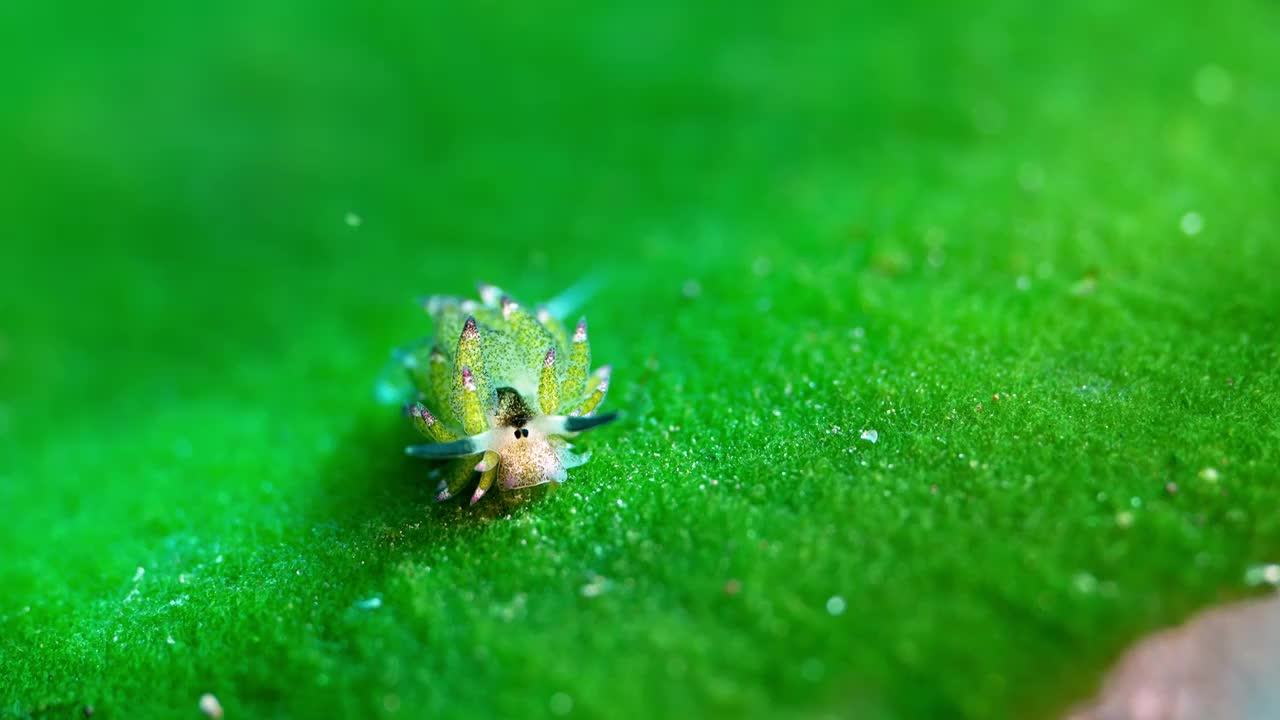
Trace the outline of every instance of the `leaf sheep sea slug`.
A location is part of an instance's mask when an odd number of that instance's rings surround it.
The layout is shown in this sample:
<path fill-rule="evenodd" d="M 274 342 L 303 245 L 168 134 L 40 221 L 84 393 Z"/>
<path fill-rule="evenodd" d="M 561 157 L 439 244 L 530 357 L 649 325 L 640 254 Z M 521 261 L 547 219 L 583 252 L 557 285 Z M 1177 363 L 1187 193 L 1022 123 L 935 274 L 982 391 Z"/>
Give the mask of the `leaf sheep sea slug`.
<path fill-rule="evenodd" d="M 403 363 L 420 398 L 408 410 L 414 426 L 432 443 L 407 446 L 406 454 L 426 458 L 453 459 L 437 489 L 437 501 L 447 500 L 467 487 L 477 472 L 481 476 L 470 501 L 475 504 L 497 481 L 503 488 L 513 489 L 566 480 L 568 469 L 587 463 L 591 453 L 575 453 L 569 440 L 578 433 L 614 420 L 617 414 L 595 415 L 609 387 L 610 365 L 590 371 L 591 358 L 585 319 L 579 321 L 571 336 L 553 312 L 542 306 L 531 312 L 492 285 L 479 286 L 480 301 L 442 296 L 427 298 L 425 306 L 434 323 L 434 339 L 403 355 Z"/>

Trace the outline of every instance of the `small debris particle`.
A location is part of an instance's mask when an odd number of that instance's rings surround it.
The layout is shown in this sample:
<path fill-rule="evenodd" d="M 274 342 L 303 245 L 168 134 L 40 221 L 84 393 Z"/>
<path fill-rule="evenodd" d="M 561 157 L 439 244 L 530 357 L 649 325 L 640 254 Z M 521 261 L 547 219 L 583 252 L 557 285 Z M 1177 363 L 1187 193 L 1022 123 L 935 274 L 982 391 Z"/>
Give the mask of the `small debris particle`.
<path fill-rule="evenodd" d="M 1132 512 L 1128 511 L 1122 511 L 1116 514 L 1115 521 L 1118 527 L 1123 528 L 1128 528 L 1133 524 L 1134 516 Z"/>
<path fill-rule="evenodd" d="M 682 286 L 682 293 L 685 298 L 690 299 L 694 299 L 698 297 L 702 294 L 702 287 L 698 281 L 694 279 L 687 279 Z"/>
<path fill-rule="evenodd" d="M 860 435 L 860 439 L 874 444 L 878 443 L 878 432 L 874 429 L 870 429 L 866 430 L 863 430 Z"/>
<path fill-rule="evenodd" d="M 215 720 L 222 718 L 224 713 L 222 706 L 216 697 L 210 693 L 206 693 L 199 698 L 199 708 L 204 715 Z"/>
<path fill-rule="evenodd" d="M 94 709 L 91 705 L 87 705 L 83 707 L 82 712 L 83 717 L 88 718 L 92 718 L 94 714 Z"/>
<path fill-rule="evenodd" d="M 843 597 L 837 595 L 829 598 L 826 603 L 826 611 L 832 616 L 840 616 L 846 611 L 846 602 Z"/>
<path fill-rule="evenodd" d="M 616 505 L 620 508 L 625 508 L 628 506 L 627 505 L 623 499 L 619 498 L 616 501 Z"/>
<path fill-rule="evenodd" d="M 1028 291 L 1031 287 L 1031 279 L 1025 275 L 1019 275 L 1015 281 L 1015 286 L 1017 290 L 1024 292 Z"/>
<path fill-rule="evenodd" d="M 344 221 L 348 227 L 355 228 L 362 226 L 362 220 L 361 216 L 354 212 L 348 212 L 344 215 Z"/>
<path fill-rule="evenodd" d="M 1203 230 L 1204 224 L 1202 216 L 1193 210 L 1184 214 L 1180 219 L 1179 226 L 1183 233 L 1189 236 L 1193 236 L 1197 235 Z"/>
<path fill-rule="evenodd" d="M 572 711 L 574 704 L 572 698 L 567 693 L 561 692 L 556 692 L 551 697 L 549 701 L 549 709 L 553 715 L 560 716 L 568 715 Z"/>
<path fill-rule="evenodd" d="M 1277 587 L 1280 587 L 1280 564 L 1271 563 L 1267 564 L 1259 565 L 1249 568 L 1246 573 L 1246 583 L 1250 586 L 1257 586 L 1265 584 Z"/>
<path fill-rule="evenodd" d="M 138 566 L 133 577 L 133 582 L 136 583 L 140 581 L 144 576 L 146 571 L 144 567 Z"/>
<path fill-rule="evenodd" d="M 732 597 L 739 593 L 741 589 L 741 584 L 739 580 L 735 579 L 730 579 L 725 584 L 723 590 L 726 595 Z"/>
<path fill-rule="evenodd" d="M 1076 296 L 1086 296 L 1091 295 L 1096 292 L 1098 279 L 1096 272 L 1090 271 L 1072 287 L 1071 293 Z"/>
<path fill-rule="evenodd" d="M 828 434 L 835 434 L 837 435 L 842 433 L 842 428 L 838 425 L 833 424 L 828 430 Z"/>
<path fill-rule="evenodd" d="M 1097 590 L 1098 582 L 1094 576 L 1086 572 L 1081 572 L 1076 574 L 1073 579 L 1073 583 L 1077 591 L 1083 594 L 1091 594 Z"/>
<path fill-rule="evenodd" d="M 1166 484 L 1165 489 L 1168 494 L 1176 494 L 1178 491 L 1178 487 L 1177 483 L 1171 481 Z"/>
<path fill-rule="evenodd" d="M 596 575 L 586 584 L 581 587 L 580 592 L 583 597 L 588 598 L 594 598 L 603 594 L 607 588 L 607 580 L 602 576 Z"/>
<path fill-rule="evenodd" d="M 380 608 L 382 605 L 382 597 L 374 595 L 375 596 L 359 601 L 355 604 L 357 608 L 365 610 L 371 610 Z"/>
<path fill-rule="evenodd" d="M 1198 475 L 1200 479 L 1210 482 L 1217 482 L 1220 476 L 1218 471 L 1214 468 L 1210 467 L 1206 467 L 1201 470 Z"/>

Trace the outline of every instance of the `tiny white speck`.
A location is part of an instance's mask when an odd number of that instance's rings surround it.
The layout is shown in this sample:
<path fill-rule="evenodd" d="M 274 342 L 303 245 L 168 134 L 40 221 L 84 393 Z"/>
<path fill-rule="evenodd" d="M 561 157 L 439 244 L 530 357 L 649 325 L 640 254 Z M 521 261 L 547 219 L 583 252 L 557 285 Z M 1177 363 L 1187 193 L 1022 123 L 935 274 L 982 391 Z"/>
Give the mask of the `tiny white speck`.
<path fill-rule="evenodd" d="M 1129 511 L 1122 511 L 1116 514 L 1115 521 L 1118 527 L 1127 528 L 1132 525 L 1134 518 L 1133 513 Z"/>
<path fill-rule="evenodd" d="M 556 692 L 551 697 L 549 701 L 549 708 L 552 714 L 558 716 L 563 716 L 567 715 L 572 711 L 574 703 L 571 697 L 567 694 L 563 692 Z"/>
<path fill-rule="evenodd" d="M 838 616 L 843 614 L 846 609 L 846 602 L 843 597 L 837 595 L 829 598 L 826 603 L 826 609 L 829 614 L 833 616 Z"/>
<path fill-rule="evenodd" d="M 776 417 L 780 417 L 782 413 L 779 409 L 773 409 L 772 414 Z"/>
<path fill-rule="evenodd" d="M 1084 594 L 1091 594 L 1097 590 L 1098 582 L 1094 576 L 1086 572 L 1080 572 L 1074 576 L 1073 583 L 1077 591 Z"/>
<path fill-rule="evenodd" d="M 620 498 L 616 500 L 616 503 L 619 508 L 626 508 L 627 506 L 625 502 Z"/>
<path fill-rule="evenodd" d="M 366 599 L 361 600 L 356 603 L 357 608 L 368 610 L 377 609 L 382 606 L 382 598 L 379 596 L 374 596 Z"/>
<path fill-rule="evenodd" d="M 140 566 L 136 568 L 135 574 L 133 577 L 133 582 L 137 583 L 144 577 L 145 573 L 145 568 Z"/>
<path fill-rule="evenodd" d="M 1246 571 L 1246 585 L 1255 586 L 1266 584 L 1280 587 L 1280 564 L 1271 563 L 1251 567 Z"/>
<path fill-rule="evenodd" d="M 215 695 L 206 692 L 199 700 L 199 709 L 208 717 L 217 720 L 223 716 L 223 709 Z"/>
<path fill-rule="evenodd" d="M 1212 467 L 1205 467 L 1198 474 L 1201 479 L 1210 482 L 1217 482 L 1220 476 L 1218 471 Z"/>
<path fill-rule="evenodd" d="M 595 576 L 590 582 L 582 586 L 580 590 L 583 597 L 590 598 L 598 597 L 604 593 L 607 588 L 607 580 L 601 576 Z"/>
<path fill-rule="evenodd" d="M 860 439 L 874 444 L 878 443 L 878 431 L 874 429 L 870 429 L 866 430 L 863 430 L 860 435 Z"/>
<path fill-rule="evenodd" d="M 172 645 L 174 645 L 176 641 L 175 640 L 172 635 L 168 635 L 166 639 L 167 644 Z"/>
<path fill-rule="evenodd" d="M 1183 233 L 1189 236 L 1193 236 L 1197 235 L 1203 230 L 1204 224 L 1202 216 L 1196 212 L 1192 211 L 1186 213 L 1181 217 L 1179 225 Z"/>
<path fill-rule="evenodd" d="M 223 559 L 223 555 L 219 554 L 220 555 L 217 555 L 214 561 L 216 563 L 222 563 L 224 558 Z"/>
<path fill-rule="evenodd" d="M 361 216 L 354 212 L 347 212 L 344 217 L 344 221 L 347 226 L 353 228 L 360 227 L 362 223 L 362 220 Z"/>

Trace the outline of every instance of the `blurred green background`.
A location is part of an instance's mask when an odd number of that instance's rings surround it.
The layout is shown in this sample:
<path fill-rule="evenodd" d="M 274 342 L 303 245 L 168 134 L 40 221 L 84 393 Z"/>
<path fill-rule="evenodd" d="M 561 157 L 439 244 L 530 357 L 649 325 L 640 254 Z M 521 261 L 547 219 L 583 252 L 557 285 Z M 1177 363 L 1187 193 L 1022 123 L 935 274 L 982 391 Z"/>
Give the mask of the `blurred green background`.
<path fill-rule="evenodd" d="M 1030 4 L 675 3 L 233 3 L 9 3 L 0 8 L 0 676 L 0 716 L 196 717 L 201 694 L 214 693 L 230 717 L 1049 717 L 1089 694 L 1109 661 L 1135 637 L 1221 599 L 1247 595 L 1246 569 L 1280 556 L 1278 419 L 1280 8 L 1274 2 Z M 587 307 L 597 358 L 616 367 L 608 405 L 627 417 L 585 440 L 596 456 L 556 492 L 527 505 L 434 506 L 425 466 L 400 454 L 410 436 L 395 408 L 374 403 L 373 386 L 392 348 L 431 332 L 414 298 L 494 282 L 533 303 L 587 277 L 603 284 Z"/>

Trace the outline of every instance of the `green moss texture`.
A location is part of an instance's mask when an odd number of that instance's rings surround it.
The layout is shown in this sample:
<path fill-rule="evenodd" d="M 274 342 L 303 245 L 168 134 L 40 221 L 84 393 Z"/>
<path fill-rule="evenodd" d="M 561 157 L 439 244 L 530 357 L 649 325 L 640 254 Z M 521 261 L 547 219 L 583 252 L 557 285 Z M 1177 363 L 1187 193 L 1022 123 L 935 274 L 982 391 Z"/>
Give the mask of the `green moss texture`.
<path fill-rule="evenodd" d="M 215 694 L 228 717 L 1017 718 L 1053 716 L 1091 691 L 1110 661 L 1133 639 L 1221 600 L 1249 595 L 1248 568 L 1280 559 L 1280 131 L 1280 8 L 1269 2 L 880 5 L 836 3 L 231 3 L 13 4 L 0 10 L 0 717 L 198 718 L 201 695 Z M 397 408 L 375 402 L 374 386 L 392 348 L 431 333 L 416 297 L 496 283 L 533 303 L 586 278 L 601 284 L 586 307 L 595 358 L 615 368 L 607 405 L 624 419 L 581 438 L 595 455 L 564 484 L 527 502 L 435 503 L 427 464 L 401 453 L 414 436 Z"/>

